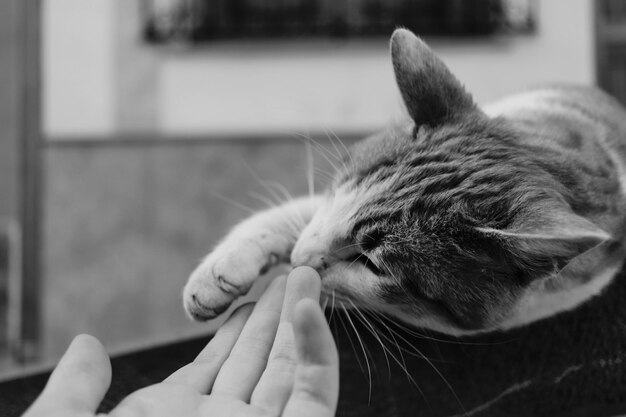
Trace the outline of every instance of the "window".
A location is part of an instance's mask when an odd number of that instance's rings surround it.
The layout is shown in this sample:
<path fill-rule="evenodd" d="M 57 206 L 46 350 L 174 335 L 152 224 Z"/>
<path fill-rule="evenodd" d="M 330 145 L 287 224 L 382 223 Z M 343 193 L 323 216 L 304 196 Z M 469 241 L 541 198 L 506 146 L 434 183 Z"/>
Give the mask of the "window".
<path fill-rule="evenodd" d="M 343 38 L 388 36 L 394 28 L 402 26 L 422 35 L 445 36 L 482 36 L 504 33 L 531 32 L 535 24 L 533 0 L 148 0 L 145 4 L 145 37 L 153 42 L 183 41 L 197 43 L 220 39 L 264 38 L 269 39 L 294 38 Z"/>

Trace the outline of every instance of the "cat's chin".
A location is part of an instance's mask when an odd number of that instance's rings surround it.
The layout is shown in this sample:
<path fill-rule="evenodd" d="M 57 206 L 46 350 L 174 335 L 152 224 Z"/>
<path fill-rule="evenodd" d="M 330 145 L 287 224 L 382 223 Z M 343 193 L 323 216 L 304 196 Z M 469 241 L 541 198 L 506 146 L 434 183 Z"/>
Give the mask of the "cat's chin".
<path fill-rule="evenodd" d="M 456 326 L 451 319 L 431 314 L 426 309 L 422 312 L 406 311 L 398 307 L 394 307 L 380 298 L 379 286 L 380 280 L 385 278 L 376 274 L 369 268 L 355 262 L 339 262 L 321 273 L 322 279 L 322 295 L 321 304 L 325 309 L 336 310 L 345 310 L 349 311 L 361 309 L 379 313 L 385 317 L 398 319 L 411 327 L 431 330 L 442 334 L 459 337 L 464 336 L 470 336 L 499 330 L 497 328 L 485 328 L 469 329 Z"/>

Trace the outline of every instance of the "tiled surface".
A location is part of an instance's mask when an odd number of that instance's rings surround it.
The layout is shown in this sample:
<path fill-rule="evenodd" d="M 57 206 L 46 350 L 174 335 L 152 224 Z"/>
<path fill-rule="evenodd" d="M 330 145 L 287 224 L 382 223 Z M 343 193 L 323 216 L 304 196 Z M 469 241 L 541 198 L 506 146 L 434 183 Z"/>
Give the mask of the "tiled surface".
<path fill-rule="evenodd" d="M 44 358 L 54 358 L 62 352 L 73 335 L 83 331 L 98 336 L 112 351 L 148 343 L 178 338 L 206 330 L 211 326 L 190 323 L 182 311 L 180 292 L 190 271 L 211 246 L 234 224 L 249 213 L 222 199 L 231 199 L 244 205 L 259 208 L 265 204 L 248 194 L 253 191 L 271 197 L 255 176 L 280 183 L 294 195 L 306 194 L 306 151 L 298 140 L 244 141 L 127 144 L 115 145 L 106 144 L 50 146 L 46 154 L 45 185 L 43 322 Z M 320 167 L 328 171 L 322 157 L 317 157 Z"/>

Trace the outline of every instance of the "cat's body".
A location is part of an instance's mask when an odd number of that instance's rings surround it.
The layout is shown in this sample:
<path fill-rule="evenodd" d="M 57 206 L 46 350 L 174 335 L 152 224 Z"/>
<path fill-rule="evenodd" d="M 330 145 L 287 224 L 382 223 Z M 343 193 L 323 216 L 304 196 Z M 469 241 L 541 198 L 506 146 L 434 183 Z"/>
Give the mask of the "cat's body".
<path fill-rule="evenodd" d="M 247 292 L 258 275 L 278 261 L 290 261 L 295 265 L 310 265 L 321 272 L 325 292 L 342 304 L 380 311 L 412 324 L 452 334 L 464 334 L 518 326 L 575 307 L 606 287 L 623 262 L 626 234 L 626 112 L 609 97 L 591 88 L 555 87 L 528 92 L 480 110 L 447 68 L 422 42 L 408 31 L 398 30 L 392 38 L 392 59 L 398 83 L 408 111 L 408 118 L 354 146 L 327 194 L 301 199 L 256 215 L 239 224 L 193 273 L 185 289 L 185 307 L 192 317 L 205 320 L 222 312 L 238 296 Z"/>
<path fill-rule="evenodd" d="M 603 289 L 620 269 L 626 254 L 625 244 L 626 232 L 626 114 L 620 105 L 613 99 L 595 88 L 574 86 L 555 86 L 525 92 L 484 107 L 485 113 L 492 117 L 504 117 L 518 129 L 524 132 L 521 143 L 531 149 L 537 149 L 537 153 L 546 152 L 547 162 L 554 169 L 559 169 L 560 164 L 570 165 L 583 183 L 582 187 L 571 189 L 574 194 L 589 194 L 582 200 L 596 203 L 596 207 L 576 207 L 575 210 L 611 235 L 611 243 L 604 244 L 581 255 L 562 272 L 564 285 L 551 288 L 551 281 L 539 282 L 528 290 L 536 293 L 518 307 L 520 315 L 501 324 L 505 328 L 528 323 L 575 307 Z M 564 173 L 569 178 L 571 173 Z"/>

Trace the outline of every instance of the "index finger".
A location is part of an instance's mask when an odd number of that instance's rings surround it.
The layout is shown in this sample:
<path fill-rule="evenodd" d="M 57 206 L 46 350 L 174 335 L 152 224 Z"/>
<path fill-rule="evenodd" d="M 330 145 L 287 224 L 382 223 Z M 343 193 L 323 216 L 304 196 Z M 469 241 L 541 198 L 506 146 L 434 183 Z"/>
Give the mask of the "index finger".
<path fill-rule="evenodd" d="M 293 321 L 294 311 L 295 306 L 301 299 L 309 298 L 319 302 L 321 287 L 321 282 L 320 275 L 313 268 L 306 266 L 302 266 L 296 268 L 288 275 L 280 322 L 289 322 Z"/>
<path fill-rule="evenodd" d="M 266 411 L 271 415 L 279 415 L 288 399 L 291 393 L 297 361 L 297 356 L 292 323 L 294 319 L 296 303 L 306 299 L 313 303 L 318 303 L 320 295 L 321 282 L 319 274 L 313 269 L 309 267 L 297 267 L 288 275 L 281 313 L 280 321 L 266 367 L 252 395 L 250 403 Z"/>

